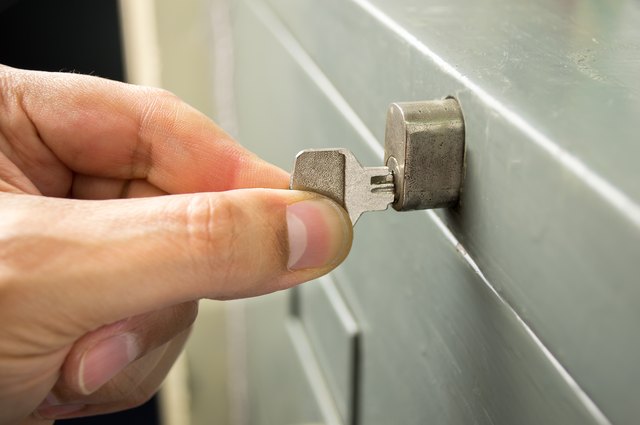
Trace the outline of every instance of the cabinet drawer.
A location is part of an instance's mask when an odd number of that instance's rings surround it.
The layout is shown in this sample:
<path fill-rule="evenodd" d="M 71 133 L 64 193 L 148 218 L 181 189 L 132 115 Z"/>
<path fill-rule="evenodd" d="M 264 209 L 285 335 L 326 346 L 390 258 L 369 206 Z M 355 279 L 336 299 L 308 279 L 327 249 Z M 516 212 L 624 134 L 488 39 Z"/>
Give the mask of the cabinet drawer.
<path fill-rule="evenodd" d="M 242 141 L 268 159 L 290 169 L 294 153 L 303 148 L 346 146 L 367 165 L 380 165 L 386 105 L 393 101 L 457 96 L 466 119 L 467 173 L 460 205 L 447 211 L 365 214 L 358 223 L 352 252 L 335 277 L 362 328 L 362 369 L 358 418 L 365 424 L 392 423 L 401 413 L 404 423 L 603 423 L 633 423 L 639 412 L 632 398 L 640 378 L 635 362 L 640 355 L 639 314 L 636 306 L 640 291 L 638 187 L 632 184 L 636 151 L 630 116 L 640 112 L 637 100 L 621 87 L 640 93 L 638 83 L 622 74 L 616 85 L 584 77 L 584 67 L 570 66 L 571 54 L 586 48 L 585 33 L 551 3 L 528 6 L 524 3 L 492 13 L 519 13 L 507 20 L 488 15 L 474 24 L 473 13 L 487 13 L 461 2 L 429 8 L 420 2 L 275 0 L 237 0 L 236 16 L 238 105 Z M 538 28 L 542 38 L 557 37 L 555 48 L 536 47 L 537 40 L 517 41 L 546 20 L 576 31 L 573 38 L 551 28 Z M 621 113 L 601 106 L 605 95 L 620 106 Z M 613 137 L 621 142 L 616 153 L 605 142 Z M 628 4 L 628 15 L 638 17 L 638 7 Z M 633 19 L 620 15 L 622 28 Z M 501 65 L 498 54 L 508 55 Z"/>
<path fill-rule="evenodd" d="M 356 404 L 356 383 L 358 376 L 359 348 L 360 330 L 351 312 L 345 302 L 339 290 L 331 277 L 326 276 L 318 280 L 295 289 L 293 300 L 294 320 L 299 320 L 306 334 L 328 387 L 332 394 L 337 409 L 341 418 L 345 424 L 353 423 Z"/>

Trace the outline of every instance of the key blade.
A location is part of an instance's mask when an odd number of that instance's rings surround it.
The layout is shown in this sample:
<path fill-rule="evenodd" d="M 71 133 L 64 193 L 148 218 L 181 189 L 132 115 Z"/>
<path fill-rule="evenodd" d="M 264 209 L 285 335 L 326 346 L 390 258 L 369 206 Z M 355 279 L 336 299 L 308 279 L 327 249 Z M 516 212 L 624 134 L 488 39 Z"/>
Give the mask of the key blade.
<path fill-rule="evenodd" d="M 362 167 L 353 154 L 346 149 L 342 151 L 345 156 L 345 201 L 346 207 L 353 225 L 355 225 L 362 213 L 369 211 L 382 211 L 387 209 L 388 205 L 394 201 L 394 192 L 393 177 L 388 167 Z"/>

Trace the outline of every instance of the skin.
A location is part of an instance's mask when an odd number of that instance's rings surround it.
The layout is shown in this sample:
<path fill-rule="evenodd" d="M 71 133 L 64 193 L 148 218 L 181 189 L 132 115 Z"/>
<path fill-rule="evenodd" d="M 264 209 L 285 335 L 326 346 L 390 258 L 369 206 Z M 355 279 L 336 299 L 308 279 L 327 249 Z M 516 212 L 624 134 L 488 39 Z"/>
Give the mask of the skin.
<path fill-rule="evenodd" d="M 207 118 L 166 91 L 128 85 L 88 76 L 24 71 L 0 66 L 0 324 L 0 424 L 47 424 L 54 419 L 94 415 L 126 409 L 141 404 L 153 395 L 184 345 L 197 312 L 198 298 L 227 299 L 255 296 L 284 289 L 327 273 L 343 260 L 351 246 L 351 227 L 343 210 L 312 194 L 286 190 L 289 175 L 244 149 Z M 305 262 L 305 268 L 290 271 L 286 211 L 289 206 L 306 201 L 324 204 L 323 211 L 335 211 L 320 220 L 316 238 L 323 238 L 321 261 Z M 83 381 L 83 356 L 102 342 L 118 335 L 136 336 L 136 359 L 98 389 L 88 388 Z M 73 412 L 62 413 L 59 406 L 75 406 Z M 42 403 L 47 397 L 55 406 Z"/>

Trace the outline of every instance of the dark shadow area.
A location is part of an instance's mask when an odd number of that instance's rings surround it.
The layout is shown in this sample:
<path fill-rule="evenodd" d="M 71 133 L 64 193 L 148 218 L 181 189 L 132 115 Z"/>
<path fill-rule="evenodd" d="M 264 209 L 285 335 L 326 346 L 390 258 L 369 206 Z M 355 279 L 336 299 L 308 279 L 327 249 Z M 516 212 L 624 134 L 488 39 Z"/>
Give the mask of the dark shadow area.
<path fill-rule="evenodd" d="M 0 0 L 0 59 L 0 63 L 20 68 L 54 71 L 63 71 L 97 75 L 103 77 L 123 81 L 124 76 L 118 6 L 116 0 L 26 0 L 14 1 Z"/>
<path fill-rule="evenodd" d="M 155 397 L 145 404 L 137 408 L 126 411 L 113 414 L 84 418 L 65 420 L 60 420 L 55 422 L 56 425 L 111 425 L 115 424 L 124 425 L 154 425 L 159 423 L 157 401 Z"/>

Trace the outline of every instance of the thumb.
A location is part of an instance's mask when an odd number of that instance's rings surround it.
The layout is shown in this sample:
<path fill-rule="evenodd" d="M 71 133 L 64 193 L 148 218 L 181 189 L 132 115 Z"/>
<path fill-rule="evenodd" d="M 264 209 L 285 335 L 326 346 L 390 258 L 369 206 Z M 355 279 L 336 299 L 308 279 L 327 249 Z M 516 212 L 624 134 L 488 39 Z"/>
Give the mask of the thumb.
<path fill-rule="evenodd" d="M 9 271 L 10 290 L 5 289 L 1 307 L 13 307 L 44 321 L 38 325 L 48 328 L 59 326 L 58 332 L 71 332 L 69 339 L 104 324 L 142 313 L 201 298 L 228 299 L 255 296 L 287 288 L 327 273 L 342 261 L 350 249 L 353 228 L 345 211 L 328 199 L 304 192 L 284 190 L 242 189 L 228 192 L 165 196 L 152 198 L 100 201 L 79 201 L 7 194 L 15 205 L 5 209 L 0 224 L 11 237 L 4 245 L 4 269 Z M 41 313 L 44 305 L 50 315 L 28 313 L 31 308 Z M 70 321 L 80 329 L 67 329 Z"/>

